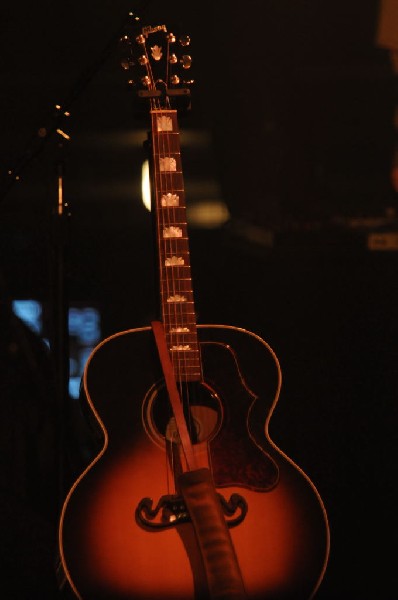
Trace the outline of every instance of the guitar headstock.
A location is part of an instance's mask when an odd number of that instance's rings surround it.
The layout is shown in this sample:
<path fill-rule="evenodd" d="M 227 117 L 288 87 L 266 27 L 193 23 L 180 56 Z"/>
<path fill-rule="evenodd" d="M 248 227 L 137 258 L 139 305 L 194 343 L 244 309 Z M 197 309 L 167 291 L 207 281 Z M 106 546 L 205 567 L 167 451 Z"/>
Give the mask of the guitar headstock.
<path fill-rule="evenodd" d="M 121 65 L 128 77 L 128 85 L 135 93 L 138 99 L 149 101 L 151 108 L 176 108 L 186 110 L 190 107 L 190 88 L 194 81 L 188 77 L 192 62 L 190 52 L 190 38 L 187 34 L 177 35 L 167 29 L 165 24 L 154 26 L 146 26 L 132 36 L 125 35 L 120 39 L 122 51 Z"/>

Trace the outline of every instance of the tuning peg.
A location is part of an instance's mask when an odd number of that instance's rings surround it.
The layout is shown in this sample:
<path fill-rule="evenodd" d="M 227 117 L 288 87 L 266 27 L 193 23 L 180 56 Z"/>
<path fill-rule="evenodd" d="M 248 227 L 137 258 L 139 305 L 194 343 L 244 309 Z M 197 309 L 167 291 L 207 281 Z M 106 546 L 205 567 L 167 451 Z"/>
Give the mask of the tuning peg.
<path fill-rule="evenodd" d="M 181 45 L 185 47 L 186 46 L 190 45 L 190 36 L 188 35 L 182 35 L 179 37 L 179 41 Z"/>
<path fill-rule="evenodd" d="M 166 38 L 169 42 L 170 43 L 174 43 L 176 42 L 176 38 L 174 34 L 170 32 L 170 33 L 167 34 Z"/>
<path fill-rule="evenodd" d="M 174 53 L 170 55 L 169 60 L 170 64 L 176 64 L 178 61 L 178 57 L 177 59 L 176 53 L 175 55 Z"/>
<path fill-rule="evenodd" d="M 127 71 L 134 67 L 135 63 L 132 57 L 123 57 L 120 62 L 121 66 L 124 71 Z"/>

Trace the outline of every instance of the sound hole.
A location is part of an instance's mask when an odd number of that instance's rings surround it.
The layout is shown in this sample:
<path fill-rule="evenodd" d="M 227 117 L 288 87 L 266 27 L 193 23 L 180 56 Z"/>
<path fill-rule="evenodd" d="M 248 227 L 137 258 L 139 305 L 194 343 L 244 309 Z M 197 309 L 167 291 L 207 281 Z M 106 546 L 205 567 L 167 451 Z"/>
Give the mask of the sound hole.
<path fill-rule="evenodd" d="M 202 382 L 190 382 L 179 385 L 179 392 L 183 407 L 186 424 L 193 444 L 204 442 L 209 440 L 215 436 L 221 425 L 222 416 L 221 403 L 215 392 L 208 386 Z M 143 415 L 145 428 L 150 436 L 157 443 L 165 444 L 166 441 L 178 441 L 178 430 L 165 384 L 162 382 L 150 390 L 145 401 Z"/>

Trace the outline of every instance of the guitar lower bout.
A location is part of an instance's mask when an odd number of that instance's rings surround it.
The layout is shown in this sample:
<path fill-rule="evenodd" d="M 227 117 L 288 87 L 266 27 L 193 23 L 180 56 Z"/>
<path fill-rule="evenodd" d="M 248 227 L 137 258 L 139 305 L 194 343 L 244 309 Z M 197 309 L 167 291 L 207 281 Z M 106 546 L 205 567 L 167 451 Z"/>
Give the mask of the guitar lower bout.
<path fill-rule="evenodd" d="M 61 560 L 67 577 L 76 596 L 85 600 L 208 600 L 209 596 L 203 559 L 192 522 L 179 486 L 180 449 L 172 413 L 169 408 L 152 329 L 147 327 L 117 333 L 98 345 L 87 362 L 83 382 L 86 401 L 104 434 L 104 447 L 71 488 L 63 506 L 59 531 Z M 204 378 L 185 389 L 193 408 L 187 415 L 194 448 L 200 458 L 200 465 L 210 469 L 236 556 L 248 600 L 308 600 L 313 597 L 323 578 L 329 554 L 329 530 L 326 512 L 320 495 L 307 475 L 277 447 L 268 434 L 268 425 L 279 396 L 281 377 L 279 362 L 269 345 L 258 336 L 245 330 L 226 325 L 198 325 L 198 338 Z"/>

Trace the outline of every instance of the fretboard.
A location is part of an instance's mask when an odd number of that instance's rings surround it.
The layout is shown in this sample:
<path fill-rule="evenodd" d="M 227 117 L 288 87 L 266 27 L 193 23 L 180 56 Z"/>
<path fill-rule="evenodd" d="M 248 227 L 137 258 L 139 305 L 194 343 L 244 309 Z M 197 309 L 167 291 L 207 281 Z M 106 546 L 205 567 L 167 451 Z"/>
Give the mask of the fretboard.
<path fill-rule="evenodd" d="M 160 285 L 160 306 L 165 335 L 177 381 L 198 381 L 201 377 L 201 366 L 196 326 L 196 316 L 193 296 L 183 174 L 181 165 L 180 142 L 176 110 L 153 109 L 151 113 L 152 129 L 153 174 L 154 196 L 156 204 L 156 228 Z"/>

